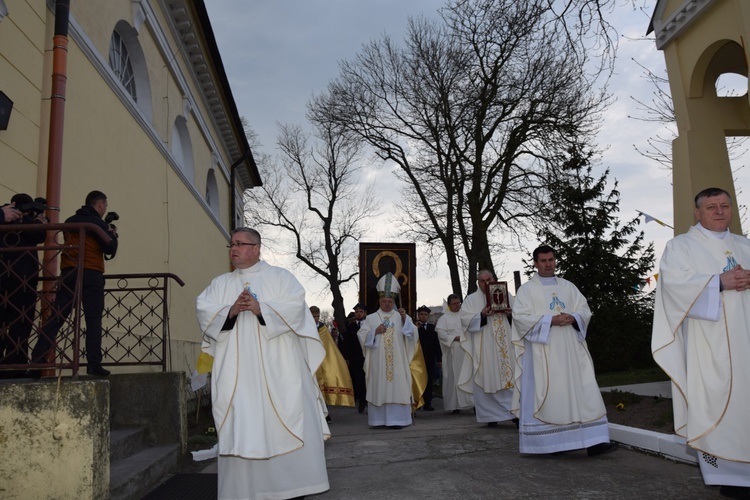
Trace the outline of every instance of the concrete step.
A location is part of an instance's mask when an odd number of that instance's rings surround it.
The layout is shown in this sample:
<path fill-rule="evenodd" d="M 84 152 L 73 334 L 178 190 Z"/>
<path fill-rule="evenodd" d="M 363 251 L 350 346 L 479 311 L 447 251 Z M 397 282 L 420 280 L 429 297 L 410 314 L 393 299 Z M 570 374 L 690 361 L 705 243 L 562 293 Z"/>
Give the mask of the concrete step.
<path fill-rule="evenodd" d="M 144 447 L 146 428 L 135 427 L 134 428 L 110 429 L 110 463 L 114 463 L 127 457 Z"/>
<path fill-rule="evenodd" d="M 110 468 L 110 500 L 132 500 L 141 498 L 166 476 L 177 470 L 181 458 L 180 453 L 180 445 L 176 443 L 167 445 L 156 446 L 145 448 L 125 458 L 111 463 Z"/>

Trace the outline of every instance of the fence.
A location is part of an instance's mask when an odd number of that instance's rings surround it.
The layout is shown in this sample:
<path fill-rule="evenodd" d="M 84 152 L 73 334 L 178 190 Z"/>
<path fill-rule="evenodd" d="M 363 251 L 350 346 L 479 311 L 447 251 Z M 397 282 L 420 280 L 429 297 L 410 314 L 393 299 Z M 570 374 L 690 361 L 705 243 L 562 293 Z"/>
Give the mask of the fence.
<path fill-rule="evenodd" d="M 93 234 L 106 242 L 110 237 L 95 224 L 0 224 L 0 376 L 20 377 L 27 370 L 50 368 L 70 370 L 75 377 L 86 355 L 82 317 L 83 252 L 86 233 Z M 169 273 L 127 274 L 104 275 L 104 311 L 102 321 L 102 366 L 158 366 L 166 372 L 169 358 L 169 288 L 172 281 L 184 287 L 180 277 Z M 77 257 L 78 266 L 74 269 L 75 277 L 69 276 L 71 301 L 58 309 L 54 306 L 55 292 L 67 287 L 59 275 L 40 276 L 44 264 L 39 261 L 37 253 L 44 250 L 51 250 L 58 258 L 66 254 Z M 56 336 L 53 359 L 44 363 L 29 363 L 31 350 L 38 340 L 43 326 L 57 315 L 62 324 Z M 78 232 L 78 245 L 57 242 L 62 231 L 71 234 Z M 54 286 L 47 285 L 51 292 L 40 291 L 38 285 L 54 281 Z M 55 238 L 37 246 L 48 233 Z M 59 314 L 67 307 L 72 311 L 69 315 Z"/>

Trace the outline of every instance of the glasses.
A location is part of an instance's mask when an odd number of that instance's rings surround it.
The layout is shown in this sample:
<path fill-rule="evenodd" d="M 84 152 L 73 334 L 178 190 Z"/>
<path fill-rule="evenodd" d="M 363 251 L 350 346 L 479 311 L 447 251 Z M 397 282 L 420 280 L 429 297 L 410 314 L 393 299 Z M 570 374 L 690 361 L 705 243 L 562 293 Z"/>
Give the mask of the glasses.
<path fill-rule="evenodd" d="M 248 246 L 255 246 L 260 244 L 258 243 L 251 243 L 234 241 L 227 245 L 227 248 L 237 247 Z"/>

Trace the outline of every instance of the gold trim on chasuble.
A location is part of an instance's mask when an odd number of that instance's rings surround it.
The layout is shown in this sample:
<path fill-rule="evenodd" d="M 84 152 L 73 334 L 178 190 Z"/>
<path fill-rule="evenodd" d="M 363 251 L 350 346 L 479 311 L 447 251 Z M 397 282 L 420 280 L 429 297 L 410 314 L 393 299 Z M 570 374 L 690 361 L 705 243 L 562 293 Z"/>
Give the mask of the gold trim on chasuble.
<path fill-rule="evenodd" d="M 514 387 L 513 380 L 513 373 L 510 354 L 508 350 L 507 332 L 505 328 L 504 321 L 501 319 L 497 321 L 493 321 L 494 336 L 496 340 L 496 346 L 500 361 L 500 376 L 503 389 L 510 389 Z"/>
<path fill-rule="evenodd" d="M 381 317 L 382 323 L 386 328 L 386 331 L 382 334 L 385 351 L 386 377 L 388 382 L 392 382 L 394 373 L 393 365 L 394 357 L 394 340 L 395 326 L 390 320 L 391 315 L 384 318 Z"/>

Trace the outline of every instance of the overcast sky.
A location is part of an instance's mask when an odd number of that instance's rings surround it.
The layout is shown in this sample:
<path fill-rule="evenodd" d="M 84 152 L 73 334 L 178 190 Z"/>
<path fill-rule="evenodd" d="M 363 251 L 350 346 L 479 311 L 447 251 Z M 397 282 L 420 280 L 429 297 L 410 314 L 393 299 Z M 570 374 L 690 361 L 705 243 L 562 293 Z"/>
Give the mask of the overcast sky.
<path fill-rule="evenodd" d="M 312 95 L 325 89 L 328 82 L 338 74 L 338 61 L 352 59 L 364 43 L 387 34 L 397 41 L 402 40 L 408 16 L 434 16 L 442 2 L 435 0 L 207 0 L 206 4 L 239 113 L 247 119 L 260 138 L 263 152 L 275 154 L 276 122 L 305 125 L 306 104 Z M 606 113 L 598 140 L 604 152 L 603 160 L 594 173 L 601 173 L 607 166 L 611 169 L 610 181 L 618 180 L 621 194 L 620 217 L 622 221 L 630 220 L 641 210 L 672 225 L 671 173 L 635 152 L 634 145 L 645 147 L 647 139 L 656 133 L 655 126 L 628 117 L 638 113 L 631 94 L 649 101 L 652 88 L 633 59 L 662 75 L 664 70 L 664 55 L 656 50 L 654 42 L 644 38 L 654 1 L 646 0 L 647 11 L 634 10 L 631 6 L 619 7 L 607 16 L 620 33 L 615 74 L 610 82 L 610 90 L 615 100 Z M 420 264 L 418 256 L 418 304 L 439 305 L 451 290 L 447 269 L 430 270 Z M 520 252 L 494 258 L 499 278 L 512 282 L 513 270 L 523 270 L 521 259 L 528 255 Z M 299 277 L 308 290 L 308 302 L 329 311 L 331 299 L 321 283 Z M 647 241 L 655 242 L 658 257 L 673 231 L 652 222 L 640 226 L 645 232 Z M 352 286 L 344 289 L 347 311 L 357 302 L 357 290 Z M 263 257 L 271 263 L 282 264 L 266 252 Z M 537 241 L 529 241 L 528 252 L 536 246 Z"/>

